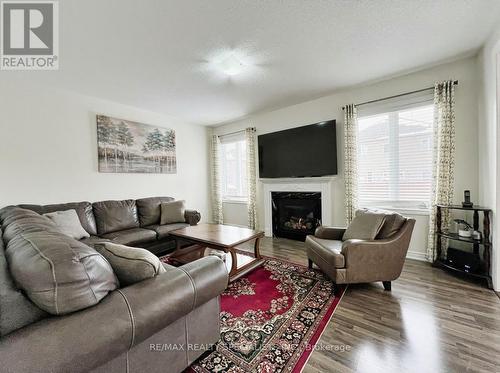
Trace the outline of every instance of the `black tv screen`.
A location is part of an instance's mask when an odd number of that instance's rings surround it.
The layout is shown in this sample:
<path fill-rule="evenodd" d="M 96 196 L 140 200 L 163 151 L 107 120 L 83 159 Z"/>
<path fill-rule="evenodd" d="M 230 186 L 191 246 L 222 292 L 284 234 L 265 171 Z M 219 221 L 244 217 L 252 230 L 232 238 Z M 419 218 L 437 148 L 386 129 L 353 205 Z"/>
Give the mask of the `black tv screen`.
<path fill-rule="evenodd" d="M 259 177 L 264 178 L 295 177 L 310 177 L 332 175 L 337 175 L 336 120 L 331 120 L 314 124 L 258 136 L 259 166 Z"/>

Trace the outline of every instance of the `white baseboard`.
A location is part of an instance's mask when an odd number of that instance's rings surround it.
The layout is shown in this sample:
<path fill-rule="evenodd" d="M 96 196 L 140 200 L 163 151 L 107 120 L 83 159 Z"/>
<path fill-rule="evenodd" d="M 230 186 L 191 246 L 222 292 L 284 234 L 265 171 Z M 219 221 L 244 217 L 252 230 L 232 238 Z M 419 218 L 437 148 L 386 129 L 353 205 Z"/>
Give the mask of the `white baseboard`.
<path fill-rule="evenodd" d="M 406 258 L 421 261 L 427 261 L 426 254 L 425 252 L 408 251 L 406 257 Z M 266 237 L 272 237 L 272 232 L 268 230 L 267 231 L 264 227 L 260 227 L 260 230 L 264 231 Z"/>
<path fill-rule="evenodd" d="M 406 258 L 421 261 L 427 261 L 426 254 L 426 253 L 412 251 L 408 251 L 406 257 Z"/>

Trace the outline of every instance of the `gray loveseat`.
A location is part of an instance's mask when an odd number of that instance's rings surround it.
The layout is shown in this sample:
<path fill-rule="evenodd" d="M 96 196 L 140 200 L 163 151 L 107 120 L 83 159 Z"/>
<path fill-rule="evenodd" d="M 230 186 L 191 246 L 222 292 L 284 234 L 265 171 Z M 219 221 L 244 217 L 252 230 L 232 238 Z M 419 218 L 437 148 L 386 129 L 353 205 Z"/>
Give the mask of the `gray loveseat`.
<path fill-rule="evenodd" d="M 169 243 L 168 236 L 160 237 L 159 212 L 156 208 L 134 210 L 132 202 L 121 203 L 77 204 L 65 205 L 76 209 L 85 229 L 99 234 L 99 220 L 106 215 L 110 224 L 124 212 L 137 211 L 136 215 L 132 212 L 126 226 L 121 226 L 122 235 L 109 236 L 107 232 L 101 231 L 101 237 L 95 235 L 85 242 L 80 242 L 61 235 L 46 224 L 46 219 L 33 211 L 56 211 L 56 207 L 51 208 L 31 206 L 27 209 L 11 206 L 0 210 L 0 350 L 1 372 L 10 372 L 180 372 L 200 356 L 208 347 L 219 339 L 219 295 L 227 285 L 227 272 L 222 261 L 215 257 L 208 257 L 178 268 L 166 265 L 166 273 L 123 288 L 112 291 L 95 305 L 78 311 L 59 316 L 50 315 L 35 305 L 16 285 L 9 266 L 14 250 L 19 250 L 25 241 L 34 248 L 40 247 L 51 248 L 50 241 L 54 240 L 54 245 L 67 245 L 68 250 L 77 250 L 89 251 L 89 244 L 102 239 L 133 245 L 120 239 L 140 240 L 139 245 L 163 251 L 161 244 Z M 95 225 L 91 226 L 95 207 L 111 205 L 111 213 L 107 215 L 99 211 L 94 217 Z M 150 240 L 143 240 L 140 229 L 147 229 L 155 233 Z M 147 199 L 154 207 L 159 199 Z M 78 262 L 81 258 L 75 255 L 74 261 Z"/>

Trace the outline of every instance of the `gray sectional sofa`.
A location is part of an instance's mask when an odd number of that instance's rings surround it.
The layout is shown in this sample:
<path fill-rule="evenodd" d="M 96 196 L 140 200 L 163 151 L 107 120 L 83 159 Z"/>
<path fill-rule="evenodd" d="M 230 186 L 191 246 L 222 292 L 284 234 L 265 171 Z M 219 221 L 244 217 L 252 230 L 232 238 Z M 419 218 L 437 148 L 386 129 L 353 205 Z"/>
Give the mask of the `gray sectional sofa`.
<path fill-rule="evenodd" d="M 173 230 L 190 225 L 195 225 L 200 221 L 201 215 L 197 210 L 185 210 L 185 221 L 173 224 L 160 225 L 161 203 L 173 201 L 173 197 L 150 197 L 134 200 L 102 201 L 93 203 L 87 202 L 78 202 L 48 205 L 31 205 L 23 204 L 18 207 L 31 210 L 41 214 L 72 209 L 76 210 L 84 229 L 89 233 L 90 237 L 82 240 L 83 243 L 90 245 L 107 240 L 120 244 L 145 248 L 156 254 L 167 252 L 175 248 L 175 243 L 168 233 Z"/>
<path fill-rule="evenodd" d="M 160 203 L 172 199 L 167 197 L 155 197 L 140 200 L 108 201 L 91 204 L 86 202 L 46 206 L 27 205 L 6 207 L 0 210 L 0 359 L 2 372 L 181 372 L 219 339 L 219 294 L 227 287 L 228 276 L 223 262 L 215 257 L 207 257 L 178 268 L 165 265 L 165 273 L 126 287 L 118 288 L 109 281 L 92 286 L 92 278 L 99 268 L 99 261 L 85 261 L 98 254 L 91 248 L 94 243 L 107 240 L 131 246 L 145 247 L 156 253 L 165 251 L 174 246 L 167 232 L 174 228 L 160 225 Z M 84 302 L 94 293 L 94 304 L 76 312 L 64 311 L 60 316 L 48 313 L 37 306 L 14 278 L 19 279 L 19 271 L 36 285 L 39 274 L 36 266 L 53 276 L 41 277 L 43 290 L 55 298 L 55 302 L 75 290 L 71 301 Z M 75 208 L 84 228 L 92 237 L 78 241 L 63 235 L 54 228 L 40 213 Z M 196 211 L 186 211 L 186 222 L 176 226 L 195 224 L 201 219 Z M 75 269 L 90 277 L 78 276 L 76 282 L 57 283 L 74 275 Z M 61 264 L 68 258 L 69 268 Z M 61 302 L 58 309 L 67 310 Z"/>

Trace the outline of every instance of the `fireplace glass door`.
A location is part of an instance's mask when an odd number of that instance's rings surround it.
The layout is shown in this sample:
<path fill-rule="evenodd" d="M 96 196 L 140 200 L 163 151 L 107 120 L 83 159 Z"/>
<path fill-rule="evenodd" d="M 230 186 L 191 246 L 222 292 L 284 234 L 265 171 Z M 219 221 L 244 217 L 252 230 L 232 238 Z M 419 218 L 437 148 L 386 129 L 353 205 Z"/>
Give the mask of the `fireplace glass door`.
<path fill-rule="evenodd" d="M 273 236 L 281 237 L 304 241 L 307 234 L 314 234 L 315 229 L 321 224 L 321 192 L 271 192 L 272 200 Z"/>

